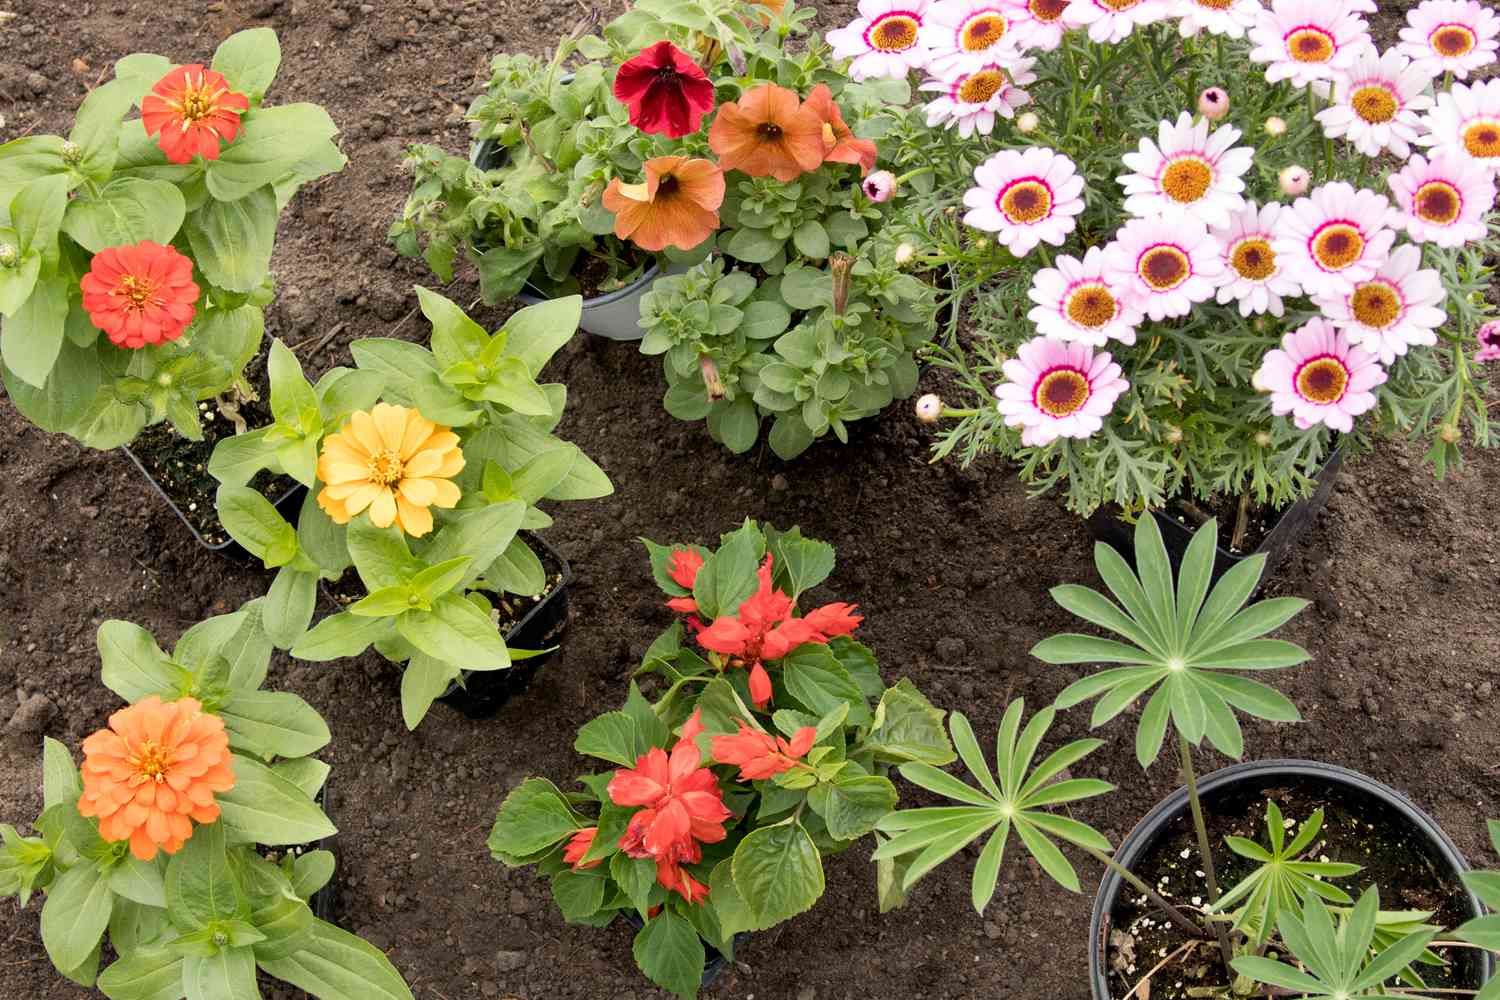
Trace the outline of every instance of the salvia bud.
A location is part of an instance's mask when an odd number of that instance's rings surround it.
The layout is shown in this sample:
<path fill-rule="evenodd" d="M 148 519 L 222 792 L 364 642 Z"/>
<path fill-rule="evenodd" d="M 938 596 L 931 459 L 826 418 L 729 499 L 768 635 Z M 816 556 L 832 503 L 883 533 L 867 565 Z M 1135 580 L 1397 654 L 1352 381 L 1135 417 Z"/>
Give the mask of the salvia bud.
<path fill-rule="evenodd" d="M 715 363 L 709 355 L 700 355 L 700 372 L 710 401 L 715 402 L 724 398 L 725 394 L 725 389 L 722 379 Z"/>
<path fill-rule="evenodd" d="M 931 424 L 936 423 L 941 417 L 943 409 L 943 402 L 937 394 L 929 393 L 920 397 L 915 404 L 915 411 L 917 419 L 922 423 Z"/>
<path fill-rule="evenodd" d="M 846 308 L 851 282 L 851 273 L 855 258 L 845 252 L 834 252 L 829 259 L 833 280 L 833 308 L 835 316 L 842 316 Z"/>

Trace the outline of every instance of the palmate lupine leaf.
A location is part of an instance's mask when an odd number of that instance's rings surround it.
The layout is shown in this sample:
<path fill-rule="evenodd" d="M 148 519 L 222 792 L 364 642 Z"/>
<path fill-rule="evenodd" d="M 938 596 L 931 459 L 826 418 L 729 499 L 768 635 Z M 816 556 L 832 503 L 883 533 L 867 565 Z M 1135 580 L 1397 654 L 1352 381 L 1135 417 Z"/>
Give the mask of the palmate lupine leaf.
<path fill-rule="evenodd" d="M 872 855 L 878 861 L 911 855 L 901 884 L 904 892 L 935 867 L 988 832 L 992 831 L 976 865 L 972 885 L 972 904 L 981 915 L 994 894 L 1007 841 L 1012 831 L 1047 874 L 1073 892 L 1081 891 L 1077 873 L 1053 840 L 1062 840 L 1087 849 L 1109 853 L 1112 849 L 1107 839 L 1084 823 L 1045 811 L 1046 807 L 1068 803 L 1110 792 L 1114 786 L 1100 780 L 1076 778 L 1053 780 L 1103 744 L 1099 739 L 1079 740 L 1060 748 L 1031 770 L 1037 750 L 1056 716 L 1051 706 L 1035 714 L 1023 730 L 1024 699 L 1009 704 L 996 734 L 996 769 L 992 773 L 966 717 L 954 711 L 948 719 L 954 745 L 978 788 L 924 762 L 902 764 L 899 771 L 906 780 L 964 805 L 921 808 L 892 812 L 876 828 L 890 836 Z"/>
<path fill-rule="evenodd" d="M 1492 952 L 1500 953 L 1500 912 L 1470 920 L 1458 928 L 1455 933 L 1458 938 Z M 1496 871 L 1467 872 L 1461 876 L 1465 885 L 1480 898 L 1481 902 L 1492 911 L 1500 911 L 1500 874 Z M 1500 1000 L 1500 976 L 1492 979 L 1478 995 L 1475 1000 Z M 1490 820 L 1487 825 L 1494 849 L 1500 853 L 1500 821 Z"/>
<path fill-rule="evenodd" d="M 1353 997 L 1391 999 L 1402 994 L 1389 994 L 1381 987 L 1420 957 L 1438 930 L 1429 926 L 1404 936 L 1382 948 L 1377 939 L 1379 908 L 1378 890 L 1373 887 L 1365 892 L 1351 911 L 1339 921 L 1318 896 L 1309 894 L 1299 915 L 1289 911 L 1281 914 L 1278 931 L 1287 948 L 1303 970 L 1276 960 L 1257 956 L 1242 956 L 1233 960 L 1233 970 L 1263 985 L 1293 990 L 1308 1000 L 1348 1000 Z"/>
<path fill-rule="evenodd" d="M 1125 641 L 1069 633 L 1051 637 L 1034 647 L 1031 654 L 1051 664 L 1094 663 L 1123 664 L 1075 681 L 1060 694 L 1055 705 L 1061 710 L 1098 697 L 1090 723 L 1097 728 L 1151 691 L 1137 728 L 1137 760 L 1146 768 L 1159 756 L 1169 723 L 1195 747 L 1206 737 L 1215 748 L 1236 759 L 1243 753 L 1243 736 L 1234 710 L 1271 721 L 1299 721 L 1299 712 L 1289 700 L 1271 687 L 1227 671 L 1267 670 L 1293 666 L 1310 658 L 1306 650 L 1288 641 L 1261 638 L 1298 614 L 1309 602 L 1295 598 L 1275 598 L 1246 606 L 1264 570 L 1265 556 L 1243 559 L 1210 590 L 1218 525 L 1212 520 L 1196 531 L 1182 561 L 1175 588 L 1166 548 L 1153 517 L 1141 516 L 1133 536 L 1138 576 L 1119 553 L 1103 542 L 1095 546 L 1096 567 L 1117 602 L 1087 587 L 1066 584 L 1050 591 L 1056 603 L 1088 622 L 1115 633 Z"/>

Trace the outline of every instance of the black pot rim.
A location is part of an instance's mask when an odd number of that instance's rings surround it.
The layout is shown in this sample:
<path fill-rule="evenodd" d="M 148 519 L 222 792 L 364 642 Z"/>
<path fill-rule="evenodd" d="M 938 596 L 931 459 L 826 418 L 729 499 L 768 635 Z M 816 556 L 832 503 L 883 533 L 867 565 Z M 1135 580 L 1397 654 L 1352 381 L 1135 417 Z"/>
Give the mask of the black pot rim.
<path fill-rule="evenodd" d="M 1332 784 L 1355 788 L 1376 798 L 1409 821 L 1425 835 L 1436 854 L 1458 875 L 1470 870 L 1469 862 L 1438 823 L 1397 789 L 1357 771 L 1320 761 L 1288 758 L 1244 762 L 1217 770 L 1198 780 L 1200 795 L 1250 779 L 1271 775 L 1323 779 Z M 1108 978 L 1103 968 L 1107 951 L 1104 944 L 1107 920 L 1124 882 L 1112 869 L 1106 869 L 1094 899 L 1089 929 L 1089 979 L 1093 1000 L 1111 1000 Z M 1147 813 L 1121 842 L 1113 858 L 1128 870 L 1154 843 L 1167 824 L 1188 807 L 1187 789 L 1179 787 Z M 1465 887 L 1472 915 L 1480 916 L 1486 911 L 1475 894 Z M 1481 969 L 1486 981 L 1494 972 L 1493 958 L 1485 951 Z"/>
<path fill-rule="evenodd" d="M 201 547 L 210 552 L 221 552 L 236 548 L 239 544 L 231 537 L 220 543 L 210 543 L 188 519 L 173 499 L 169 496 L 161 483 L 154 477 L 128 445 L 123 445 L 119 448 L 177 517 Z M 299 496 L 306 487 L 292 479 L 292 485 L 280 498 L 270 503 L 279 510 L 293 498 Z"/>

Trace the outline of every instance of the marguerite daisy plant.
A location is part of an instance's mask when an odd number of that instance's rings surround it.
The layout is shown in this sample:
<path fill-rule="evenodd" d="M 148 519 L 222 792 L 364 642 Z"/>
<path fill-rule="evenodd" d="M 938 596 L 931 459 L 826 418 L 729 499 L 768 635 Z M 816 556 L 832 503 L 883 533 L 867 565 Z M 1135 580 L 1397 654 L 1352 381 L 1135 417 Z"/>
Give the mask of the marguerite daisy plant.
<path fill-rule="evenodd" d="M 963 220 L 968 225 L 995 233 L 998 241 L 1017 257 L 1024 257 L 1042 242 L 1060 247 L 1076 226 L 1076 216 L 1082 211 L 1084 182 L 1070 159 L 1049 149 L 1033 148 L 1023 151 L 1008 150 L 996 154 L 974 170 L 975 185 L 963 197 L 968 210 Z"/>
<path fill-rule="evenodd" d="M 1211 130 L 1209 121 L 1184 111 L 1175 122 L 1161 122 L 1156 141 L 1142 137 L 1138 150 L 1121 158 L 1133 172 L 1118 177 L 1126 195 L 1124 210 L 1139 218 L 1148 219 L 1184 213 L 1210 226 L 1222 226 L 1244 205 L 1242 177 L 1252 165 L 1254 152 L 1251 148 L 1234 146 L 1243 133 L 1230 124 Z"/>

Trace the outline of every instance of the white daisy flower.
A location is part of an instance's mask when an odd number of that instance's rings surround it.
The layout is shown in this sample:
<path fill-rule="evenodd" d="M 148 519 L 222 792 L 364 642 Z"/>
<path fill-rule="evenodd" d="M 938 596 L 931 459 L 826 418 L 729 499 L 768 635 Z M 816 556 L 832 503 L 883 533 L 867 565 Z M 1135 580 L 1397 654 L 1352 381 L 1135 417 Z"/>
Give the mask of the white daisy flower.
<path fill-rule="evenodd" d="M 1433 99 L 1425 93 L 1431 77 L 1399 52 L 1393 49 L 1381 55 L 1372 47 L 1363 51 L 1334 87 L 1334 105 L 1318 113 L 1317 118 L 1328 138 L 1345 138 L 1364 155 L 1374 157 L 1387 150 L 1403 160 L 1411 154 L 1411 145 L 1422 132 L 1420 113 L 1433 107 Z"/>
<path fill-rule="evenodd" d="M 1111 337 L 1128 345 L 1136 343 L 1136 327 L 1142 320 L 1141 314 L 1126 303 L 1125 291 L 1106 280 L 1104 252 L 1100 247 L 1090 247 L 1081 261 L 1069 255 L 1058 256 L 1055 268 L 1040 269 L 1028 294 L 1036 306 L 1030 310 L 1029 317 L 1041 335 L 1065 341 L 1074 341 L 1097 347 L 1105 345 Z"/>
<path fill-rule="evenodd" d="M 1430 161 L 1419 155 L 1413 156 L 1405 167 L 1388 179 L 1400 217 L 1396 224 L 1405 227 L 1412 240 L 1419 243 L 1430 242 L 1445 248 L 1459 247 L 1469 242 L 1483 240 L 1487 233 L 1486 214 L 1494 208 L 1497 192 L 1495 183 L 1484 166 L 1451 150 L 1443 150 L 1435 154 Z"/>
<path fill-rule="evenodd" d="M 1031 146 L 1023 151 L 1008 150 L 997 153 L 975 169 L 976 186 L 965 193 L 964 204 L 969 210 L 964 217 L 965 224 L 998 234 L 996 239 L 1016 257 L 1024 257 L 1042 241 L 1060 247 L 1076 227 L 1076 218 L 1082 211 L 1084 182 L 1071 159 L 1050 149 Z"/>
<path fill-rule="evenodd" d="M 1169 0 L 1073 0 L 1063 17 L 1070 27 L 1087 29 L 1089 38 L 1096 43 L 1117 43 L 1129 37 L 1136 28 L 1165 19 L 1170 13 Z"/>
<path fill-rule="evenodd" d="M 1233 146 L 1243 133 L 1236 127 L 1225 125 L 1210 133 L 1210 122 L 1206 119 L 1195 122 L 1191 113 L 1183 111 L 1175 124 L 1164 121 L 1160 124 L 1157 143 L 1143 136 L 1138 151 L 1124 155 L 1123 162 L 1134 172 L 1117 178 L 1126 193 L 1125 210 L 1137 217 L 1188 214 L 1211 226 L 1227 226 L 1230 215 L 1243 207 L 1244 176 L 1253 164 L 1254 149 Z"/>
<path fill-rule="evenodd" d="M 932 0 L 859 0 L 859 16 L 848 25 L 828 32 L 825 38 L 833 49 L 834 58 L 852 58 L 848 73 L 856 81 L 874 78 L 904 78 L 909 71 L 926 66 L 928 52 L 919 40 Z"/>
<path fill-rule="evenodd" d="M 1428 0 L 1407 11 L 1407 26 L 1400 31 L 1400 49 L 1432 78 L 1451 72 L 1460 79 L 1467 79 L 1471 71 L 1484 67 L 1495 61 L 1500 50 L 1500 15 L 1476 0 Z"/>
<path fill-rule="evenodd" d="M 1036 75 L 1031 70 L 1035 59 L 1017 58 L 1008 69 L 995 64 L 988 65 L 972 72 L 959 73 L 948 80 L 929 80 L 920 86 L 922 91 L 937 91 L 940 95 L 924 107 L 928 126 L 956 126 L 961 137 L 968 138 L 976 132 L 985 136 L 992 133 L 997 115 L 1007 119 L 1014 117 L 1017 108 L 1031 103 L 1031 95 L 1021 87 L 1036 81 Z"/>
<path fill-rule="evenodd" d="M 1277 222 L 1285 206 L 1275 201 L 1260 207 L 1250 201 L 1226 226 L 1211 232 L 1219 247 L 1224 270 L 1217 282 L 1217 301 L 1223 305 L 1237 300 L 1241 316 L 1269 313 L 1278 318 L 1285 314 L 1284 299 L 1302 295 L 1301 285 L 1287 271 L 1273 247 Z"/>
<path fill-rule="evenodd" d="M 1266 78 L 1271 84 L 1287 79 L 1300 88 L 1321 81 L 1332 81 L 1350 68 L 1361 50 L 1372 45 L 1365 20 L 1341 0 L 1273 0 L 1272 6 L 1259 14 L 1256 23 L 1248 32 L 1254 47 L 1249 55 L 1252 61 L 1267 64 Z"/>
<path fill-rule="evenodd" d="M 1019 346 L 1015 356 L 1001 367 L 1008 381 L 996 387 L 997 407 L 1007 425 L 1023 427 L 1021 442 L 1025 447 L 1044 447 L 1060 437 L 1082 439 L 1096 433 L 1122 393 L 1128 389 L 1130 383 L 1122 377 L 1122 369 L 1107 352 L 1097 354 L 1087 345 L 1037 337 Z"/>
<path fill-rule="evenodd" d="M 1295 427 L 1304 431 L 1320 423 L 1345 434 L 1353 430 L 1354 418 L 1373 409 L 1377 400 L 1372 390 L 1387 380 L 1387 374 L 1373 354 L 1349 342 L 1347 335 L 1319 316 L 1300 329 L 1284 334 L 1281 347 L 1267 352 L 1255 376 L 1270 394 L 1273 415 L 1293 415 Z"/>
<path fill-rule="evenodd" d="M 1020 53 L 1016 29 L 1017 18 L 1002 0 L 941 0 L 930 7 L 921 34 L 922 43 L 929 51 L 928 72 L 940 79 L 978 70 L 989 64 L 1010 64 Z"/>
<path fill-rule="evenodd" d="M 1194 304 L 1210 300 L 1224 267 L 1215 242 L 1201 221 L 1190 217 L 1166 218 L 1133 219 L 1119 231 L 1114 242 L 1105 248 L 1105 275 L 1114 286 L 1123 290 L 1128 304 L 1156 321 L 1188 315 Z"/>
<path fill-rule="evenodd" d="M 1472 84 L 1455 84 L 1450 91 L 1438 95 L 1436 107 L 1424 117 L 1427 134 L 1416 140 L 1419 145 L 1453 149 L 1483 164 L 1493 173 L 1500 173 L 1500 77 Z"/>
<path fill-rule="evenodd" d="M 1059 47 L 1068 27 L 1065 20 L 1067 10 L 1073 0 L 1003 0 L 1003 5 L 1015 15 L 1015 28 L 1018 47 L 1023 50 L 1053 51 Z"/>
<path fill-rule="evenodd" d="M 1443 307 L 1446 297 L 1440 273 L 1432 269 L 1421 269 L 1422 255 L 1420 248 L 1408 244 L 1395 249 L 1376 275 L 1344 295 L 1315 297 L 1316 301 L 1325 316 L 1345 333 L 1350 343 L 1362 346 L 1388 366 L 1414 346 L 1431 346 L 1437 343 L 1436 331 L 1448 321 L 1447 313 Z"/>
<path fill-rule="evenodd" d="M 1263 8 L 1259 0 L 1172 0 L 1171 14 L 1179 18 L 1179 30 L 1182 37 L 1193 37 L 1204 31 L 1237 39 L 1244 37 L 1248 29 L 1253 26 Z"/>
<path fill-rule="evenodd" d="M 1319 294 L 1339 294 L 1350 291 L 1359 283 L 1372 277 L 1386 260 L 1395 241 L 1395 215 L 1387 198 L 1367 189 L 1357 189 L 1345 182 L 1335 182 L 1316 189 L 1280 214 L 1273 248 L 1284 266 L 1303 288 Z"/>

